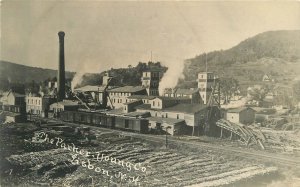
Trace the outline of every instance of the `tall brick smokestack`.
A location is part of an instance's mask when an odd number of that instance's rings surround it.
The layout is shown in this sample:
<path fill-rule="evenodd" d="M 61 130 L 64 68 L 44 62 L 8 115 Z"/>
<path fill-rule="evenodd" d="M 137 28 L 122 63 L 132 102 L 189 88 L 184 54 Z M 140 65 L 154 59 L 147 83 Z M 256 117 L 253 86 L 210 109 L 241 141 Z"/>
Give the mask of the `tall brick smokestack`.
<path fill-rule="evenodd" d="M 65 33 L 62 31 L 61 30 L 58 34 L 59 38 L 59 56 L 58 73 L 57 87 L 58 89 L 57 91 L 58 101 L 62 101 L 65 97 L 65 64 L 64 47 L 64 39 Z"/>

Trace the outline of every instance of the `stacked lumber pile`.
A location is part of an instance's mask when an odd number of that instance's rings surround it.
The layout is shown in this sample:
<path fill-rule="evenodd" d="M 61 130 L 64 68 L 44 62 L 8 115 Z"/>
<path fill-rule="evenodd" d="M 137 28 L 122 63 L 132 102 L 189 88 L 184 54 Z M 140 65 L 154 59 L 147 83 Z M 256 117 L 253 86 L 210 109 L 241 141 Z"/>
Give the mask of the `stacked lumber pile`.
<path fill-rule="evenodd" d="M 221 119 L 216 122 L 216 125 L 221 128 L 229 131 L 239 136 L 244 143 L 248 146 L 251 142 L 253 142 L 258 145 L 263 149 L 265 149 L 265 147 L 263 143 L 264 142 L 266 141 L 264 134 L 259 131 L 255 131 L 250 128 L 249 128 L 246 126 L 241 124 L 237 124 L 224 119 Z"/>

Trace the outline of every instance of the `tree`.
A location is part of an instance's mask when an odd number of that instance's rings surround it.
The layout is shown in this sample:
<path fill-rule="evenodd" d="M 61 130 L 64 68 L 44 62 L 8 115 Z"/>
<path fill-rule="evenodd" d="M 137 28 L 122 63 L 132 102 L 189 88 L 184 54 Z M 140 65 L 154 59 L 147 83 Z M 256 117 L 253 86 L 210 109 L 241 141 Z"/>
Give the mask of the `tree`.
<path fill-rule="evenodd" d="M 249 94 L 252 98 L 253 99 L 257 101 L 261 101 L 265 99 L 263 98 L 265 98 L 267 93 L 269 92 L 269 88 L 267 86 L 263 86 L 259 88 L 257 87 L 255 87 L 249 91 Z"/>
<path fill-rule="evenodd" d="M 234 96 L 239 90 L 239 85 L 238 80 L 235 79 L 231 77 L 229 78 L 221 78 L 220 83 L 220 91 L 222 96 L 224 100 L 224 104 L 225 104 L 229 103 L 233 95 Z"/>

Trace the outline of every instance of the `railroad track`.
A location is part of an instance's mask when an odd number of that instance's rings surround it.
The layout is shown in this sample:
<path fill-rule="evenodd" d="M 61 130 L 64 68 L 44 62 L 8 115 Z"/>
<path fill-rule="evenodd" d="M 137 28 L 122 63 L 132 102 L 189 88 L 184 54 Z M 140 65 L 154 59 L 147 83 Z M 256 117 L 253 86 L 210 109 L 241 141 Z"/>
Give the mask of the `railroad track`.
<path fill-rule="evenodd" d="M 249 158 L 265 162 L 271 162 L 277 165 L 292 166 L 290 167 L 296 168 L 300 168 L 300 160 L 296 158 L 289 156 L 288 157 L 280 155 L 274 155 L 274 153 L 265 152 L 265 151 L 248 150 L 240 148 L 240 149 L 232 147 L 221 145 L 223 146 L 200 142 L 190 142 L 176 139 L 172 138 L 174 137 L 168 136 L 168 142 L 173 144 L 182 145 L 184 144 L 193 148 L 197 148 L 201 147 L 204 148 L 208 148 L 217 151 L 222 151 L 226 152 L 230 154 L 238 154 L 238 156 L 243 156 L 241 157 Z M 130 132 L 113 129 L 106 128 L 93 126 L 82 124 L 71 123 L 67 122 L 63 122 L 59 120 L 51 120 L 57 122 L 58 122 L 69 125 L 76 126 L 83 126 L 92 128 L 92 129 L 104 131 L 114 132 L 121 135 L 125 136 L 129 136 L 142 139 L 153 142 L 160 143 L 165 142 L 165 136 L 150 135 L 146 134 L 141 134 Z"/>

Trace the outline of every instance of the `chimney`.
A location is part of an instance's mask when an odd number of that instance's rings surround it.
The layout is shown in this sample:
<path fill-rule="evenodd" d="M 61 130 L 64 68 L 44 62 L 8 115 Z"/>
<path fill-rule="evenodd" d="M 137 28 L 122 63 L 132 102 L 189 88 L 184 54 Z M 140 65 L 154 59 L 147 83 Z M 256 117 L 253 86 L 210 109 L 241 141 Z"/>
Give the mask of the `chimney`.
<path fill-rule="evenodd" d="M 57 90 L 58 101 L 62 101 L 65 97 L 65 67 L 64 46 L 64 39 L 65 33 L 62 31 L 61 30 L 58 34 L 59 38 L 59 57 L 58 74 L 58 79 L 57 83 L 58 83 L 57 87 L 58 91 Z"/>

